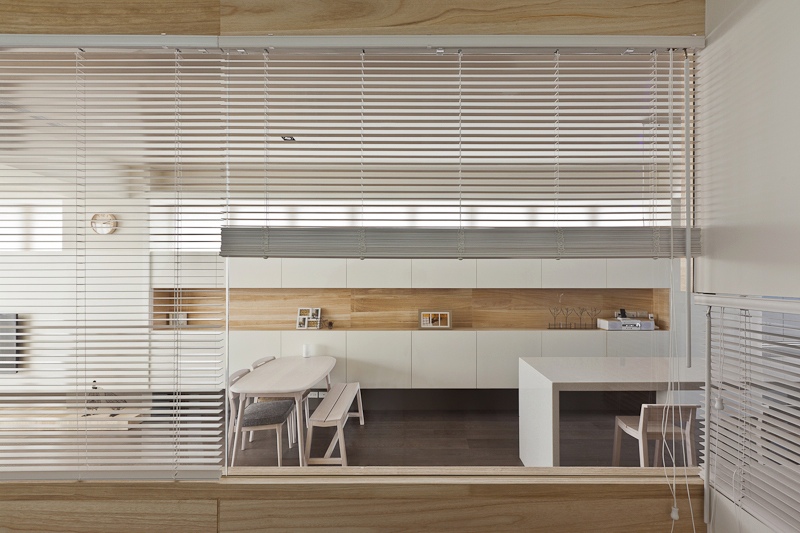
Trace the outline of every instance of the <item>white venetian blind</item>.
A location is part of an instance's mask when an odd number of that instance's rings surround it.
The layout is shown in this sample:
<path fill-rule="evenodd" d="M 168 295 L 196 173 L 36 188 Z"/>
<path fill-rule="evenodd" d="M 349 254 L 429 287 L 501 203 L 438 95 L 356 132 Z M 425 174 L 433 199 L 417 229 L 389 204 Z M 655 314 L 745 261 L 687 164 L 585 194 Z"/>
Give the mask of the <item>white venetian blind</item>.
<path fill-rule="evenodd" d="M 234 56 L 229 59 L 232 220 L 223 231 L 222 255 L 312 257 L 456 257 L 657 257 L 684 255 L 687 208 L 685 125 L 692 120 L 693 60 L 682 51 L 645 54 L 586 54 L 532 51 L 493 53 L 461 51 L 278 51 Z M 695 235 L 692 252 L 699 253 L 699 238 Z M 690 174 L 689 197 L 696 191 Z"/>
<path fill-rule="evenodd" d="M 183 185 L 197 175 L 225 181 L 222 133 L 225 124 L 220 57 L 164 52 L 159 53 L 79 52 L 0 53 L 0 358 L 0 478 L 214 478 L 220 474 L 223 454 L 223 397 L 224 267 L 216 252 L 224 209 L 223 188 L 210 195 Z M 94 215 L 113 215 L 111 234 L 94 233 L 89 223 Z"/>
<path fill-rule="evenodd" d="M 709 479 L 711 486 L 745 512 L 749 513 L 776 531 L 797 531 L 800 527 L 800 396 L 800 304 L 796 301 L 769 301 L 754 299 L 750 302 L 716 302 L 711 309 L 710 326 L 712 375 L 711 388 L 711 405 L 706 436 Z"/>

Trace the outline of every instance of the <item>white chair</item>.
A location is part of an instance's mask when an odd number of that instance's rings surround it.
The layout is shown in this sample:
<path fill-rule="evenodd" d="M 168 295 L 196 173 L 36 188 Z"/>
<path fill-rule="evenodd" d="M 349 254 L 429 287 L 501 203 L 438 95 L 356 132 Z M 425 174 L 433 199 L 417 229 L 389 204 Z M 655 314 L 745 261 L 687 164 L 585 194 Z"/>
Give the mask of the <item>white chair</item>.
<path fill-rule="evenodd" d="M 273 356 L 266 356 L 255 361 L 251 365 L 251 369 L 254 370 L 257 368 L 274 360 L 276 358 Z M 305 413 L 305 417 L 306 421 L 308 421 L 310 409 L 309 408 L 309 397 L 311 390 L 306 390 L 303 394 L 303 402 Z M 294 422 L 290 420 L 290 430 L 294 431 L 293 430 Z M 308 422 L 306 422 L 306 427 L 308 427 Z M 251 434 L 251 442 L 252 440 L 252 432 Z"/>
<path fill-rule="evenodd" d="M 254 361 L 251 365 L 251 370 L 254 370 L 276 359 L 274 356 L 265 356 Z M 296 440 L 296 431 L 295 427 L 296 423 L 293 417 L 289 419 L 288 426 L 290 447 Z M 303 399 L 305 408 L 306 420 L 308 417 L 309 412 L 308 399 L 308 390 L 306 392 Z M 251 430 L 249 437 L 250 442 L 253 442 L 254 434 Z M 255 398 L 250 398 L 247 404 L 251 404 L 255 402 Z M 273 399 L 267 399 L 265 398 L 258 401 L 273 401 Z"/>
<path fill-rule="evenodd" d="M 239 401 L 239 395 L 231 392 L 230 387 L 245 375 L 249 373 L 251 369 L 247 368 L 238 370 L 230 375 L 229 379 L 228 392 L 229 421 L 228 434 L 228 449 L 232 446 Z"/>
<path fill-rule="evenodd" d="M 236 427 L 240 396 L 230 390 L 230 386 L 249 373 L 251 369 L 243 369 L 233 373 L 229 378 L 228 397 L 230 409 L 229 440 L 229 447 L 233 447 L 232 440 L 237 430 L 241 433 L 241 450 L 245 449 L 247 440 L 244 432 L 250 432 L 251 441 L 254 431 L 272 429 L 276 430 L 277 456 L 278 466 L 282 466 L 282 441 L 281 434 L 284 423 L 293 418 L 294 408 L 294 400 L 279 400 L 263 402 L 259 402 L 245 406 L 241 427 Z M 290 449 L 294 442 L 294 435 L 291 429 L 287 428 Z M 231 466 L 235 464 L 236 450 L 233 450 Z"/>
<path fill-rule="evenodd" d="M 266 356 L 259 359 L 258 359 L 251 364 L 251 369 L 254 370 L 259 367 L 274 360 L 276 358 L 273 356 Z"/>
<path fill-rule="evenodd" d="M 659 466 L 662 462 L 662 447 L 664 439 L 677 439 L 681 441 L 685 452 L 686 466 L 691 466 L 695 465 L 694 450 L 694 432 L 696 412 L 700 406 L 694 405 L 642 404 L 640 416 L 616 416 L 613 451 L 612 466 L 620 466 L 621 441 L 623 432 L 637 439 L 639 444 L 640 467 L 650 466 L 648 443 L 651 439 L 655 441 L 655 451 L 653 461 L 653 466 Z M 681 456 L 675 450 L 676 460 Z"/>

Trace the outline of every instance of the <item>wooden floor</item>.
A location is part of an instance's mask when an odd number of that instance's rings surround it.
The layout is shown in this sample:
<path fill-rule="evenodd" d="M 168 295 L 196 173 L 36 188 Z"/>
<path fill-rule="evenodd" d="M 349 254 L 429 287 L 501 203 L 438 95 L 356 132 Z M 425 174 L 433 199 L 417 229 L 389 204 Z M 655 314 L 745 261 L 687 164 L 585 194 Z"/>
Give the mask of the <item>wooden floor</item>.
<path fill-rule="evenodd" d="M 345 428 L 347 454 L 350 466 L 522 466 L 519 456 L 518 435 L 518 416 L 516 411 L 476 411 L 386 410 L 388 411 L 365 411 L 365 426 L 359 426 L 357 419 L 350 419 Z M 605 412 L 562 412 L 561 454 L 563 466 L 610 466 L 611 462 L 615 413 Z M 275 431 L 258 431 L 246 450 L 238 453 L 236 466 L 276 466 Z M 621 466 L 638 466 L 638 449 L 636 440 L 624 435 Z M 323 455 L 333 433 L 332 427 L 315 429 L 312 455 Z M 298 466 L 297 448 L 289 450 L 284 429 L 283 461 L 285 466 Z"/>

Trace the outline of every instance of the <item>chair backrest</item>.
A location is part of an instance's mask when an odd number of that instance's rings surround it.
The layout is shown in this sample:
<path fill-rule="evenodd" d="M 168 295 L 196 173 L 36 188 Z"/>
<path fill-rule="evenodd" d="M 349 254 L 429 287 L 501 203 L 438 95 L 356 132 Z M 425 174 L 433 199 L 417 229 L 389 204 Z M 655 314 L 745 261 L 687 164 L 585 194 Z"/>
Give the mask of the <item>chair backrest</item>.
<path fill-rule="evenodd" d="M 639 430 L 642 434 L 647 433 L 647 428 L 656 425 L 660 426 L 666 423 L 669 426 L 676 426 L 680 427 L 685 431 L 691 431 L 694 424 L 696 412 L 701 406 L 690 404 L 642 404 L 639 425 Z"/>
<path fill-rule="evenodd" d="M 258 359 L 251 364 L 251 369 L 254 370 L 259 367 L 264 365 L 265 364 L 274 360 L 276 358 L 273 356 L 266 356 L 259 359 Z"/>
<path fill-rule="evenodd" d="M 230 375 L 228 385 L 227 392 L 231 417 L 235 419 L 237 415 L 238 403 L 238 394 L 233 393 L 230 389 L 231 386 L 251 371 L 248 367 L 244 369 L 241 369 L 234 372 Z"/>

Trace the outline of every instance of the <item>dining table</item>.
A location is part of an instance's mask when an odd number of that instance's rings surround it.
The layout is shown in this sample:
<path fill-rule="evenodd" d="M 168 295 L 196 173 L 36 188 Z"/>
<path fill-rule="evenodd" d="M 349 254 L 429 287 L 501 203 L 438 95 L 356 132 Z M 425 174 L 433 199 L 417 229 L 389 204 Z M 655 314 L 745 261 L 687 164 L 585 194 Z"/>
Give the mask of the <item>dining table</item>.
<path fill-rule="evenodd" d="M 295 400 L 299 462 L 300 466 L 308 466 L 304 453 L 303 411 L 302 406 L 303 394 L 321 381 L 325 379 L 326 389 L 330 390 L 330 374 L 337 362 L 334 356 L 287 356 L 278 358 L 256 368 L 241 378 L 230 387 L 231 392 L 238 395 L 239 401 L 231 464 L 234 464 L 237 449 L 239 445 L 239 438 L 243 438 L 242 426 L 245 408 L 249 398 L 282 398 Z"/>

